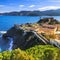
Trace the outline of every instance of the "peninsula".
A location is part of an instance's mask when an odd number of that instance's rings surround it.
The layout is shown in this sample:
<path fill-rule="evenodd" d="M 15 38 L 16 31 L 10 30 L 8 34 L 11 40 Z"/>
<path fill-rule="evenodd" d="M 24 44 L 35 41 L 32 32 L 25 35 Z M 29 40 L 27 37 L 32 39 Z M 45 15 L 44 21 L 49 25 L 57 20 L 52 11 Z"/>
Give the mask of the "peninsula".
<path fill-rule="evenodd" d="M 13 41 L 12 46 L 13 44 L 12 49 L 12 51 L 5 51 L 1 53 L 0 54 L 0 59 L 3 60 L 60 60 L 60 22 L 57 20 L 53 18 L 42 18 L 44 19 L 40 19 L 38 22 L 34 23 L 28 23 L 20 25 L 16 24 L 11 28 L 6 32 L 8 33 L 3 34 L 3 37 L 2 38 L 8 41 L 10 37 L 11 38 L 13 39 Z"/>

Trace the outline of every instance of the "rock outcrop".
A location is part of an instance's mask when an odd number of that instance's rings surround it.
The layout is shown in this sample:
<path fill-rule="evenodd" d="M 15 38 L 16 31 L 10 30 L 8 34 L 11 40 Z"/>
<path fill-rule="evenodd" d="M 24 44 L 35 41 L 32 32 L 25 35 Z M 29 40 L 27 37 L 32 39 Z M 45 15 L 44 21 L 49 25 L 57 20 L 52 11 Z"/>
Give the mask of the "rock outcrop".
<path fill-rule="evenodd" d="M 42 18 L 44 19 L 40 19 L 37 23 L 42 24 L 46 24 L 44 23 L 49 24 L 59 24 L 60 22 L 57 20 L 53 18 Z"/>
<path fill-rule="evenodd" d="M 24 50 L 34 46 L 37 45 L 38 45 L 42 44 L 43 46 L 44 42 L 40 41 L 38 37 L 31 31 L 26 31 L 19 27 L 21 26 L 17 25 L 17 27 L 15 24 L 15 26 L 8 30 L 6 34 L 2 36 L 5 38 L 8 37 L 12 37 L 13 39 L 13 45 L 12 49 L 20 48 Z"/>

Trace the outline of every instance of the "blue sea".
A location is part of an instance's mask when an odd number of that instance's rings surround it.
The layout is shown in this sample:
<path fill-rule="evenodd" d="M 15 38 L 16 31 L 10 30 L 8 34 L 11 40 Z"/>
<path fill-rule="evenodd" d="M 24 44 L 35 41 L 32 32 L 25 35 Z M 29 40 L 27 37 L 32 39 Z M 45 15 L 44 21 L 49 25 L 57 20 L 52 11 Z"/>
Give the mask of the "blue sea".
<path fill-rule="evenodd" d="M 4 31 L 9 29 L 13 26 L 15 25 L 13 24 L 19 24 L 32 23 L 37 22 L 40 18 L 41 17 L 33 16 L 35 17 L 29 16 L 0 16 L 0 31 L 3 30 Z"/>
<path fill-rule="evenodd" d="M 54 17 L 55 19 L 60 20 L 60 16 L 0 16 L 0 31 L 5 31 L 9 29 L 13 26 L 15 25 L 13 24 L 21 24 L 30 23 L 34 23 L 38 21 L 39 19 L 40 21 L 40 18 L 50 17 Z"/>
<path fill-rule="evenodd" d="M 38 21 L 42 18 L 49 17 L 53 17 L 58 20 L 60 21 L 60 16 L 0 16 L 0 51 L 11 50 L 12 50 L 13 40 L 12 38 L 9 38 L 9 40 L 5 40 L 2 38 L 2 34 L 7 33 L 5 32 L 13 26 L 15 25 L 13 24 L 21 24 L 30 23 L 34 23 Z"/>

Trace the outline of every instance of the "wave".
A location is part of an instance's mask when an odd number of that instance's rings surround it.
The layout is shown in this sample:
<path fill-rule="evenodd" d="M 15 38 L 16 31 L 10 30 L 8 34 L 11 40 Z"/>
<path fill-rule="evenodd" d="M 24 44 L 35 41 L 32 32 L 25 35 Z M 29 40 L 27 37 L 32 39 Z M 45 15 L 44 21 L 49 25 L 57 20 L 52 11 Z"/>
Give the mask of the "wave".
<path fill-rule="evenodd" d="M 0 31 L 0 43 L 1 41 L 0 46 L 0 53 L 1 51 L 12 50 L 13 42 L 13 38 L 7 37 L 9 39 L 3 39 L 2 37 L 4 33 L 7 33 L 7 31 Z"/>
<path fill-rule="evenodd" d="M 8 32 L 6 31 L 0 31 L 0 34 L 4 34 Z"/>

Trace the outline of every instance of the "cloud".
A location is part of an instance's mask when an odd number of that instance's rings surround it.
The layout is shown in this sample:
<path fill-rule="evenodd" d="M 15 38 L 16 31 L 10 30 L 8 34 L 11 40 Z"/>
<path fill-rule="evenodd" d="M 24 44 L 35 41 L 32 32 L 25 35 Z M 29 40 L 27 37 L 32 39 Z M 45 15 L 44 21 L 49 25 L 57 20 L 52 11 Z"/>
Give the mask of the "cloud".
<path fill-rule="evenodd" d="M 6 5 L 0 5 L 0 7 L 4 7 Z"/>
<path fill-rule="evenodd" d="M 28 7 L 32 8 L 36 6 L 35 5 L 31 5 Z"/>
<path fill-rule="evenodd" d="M 60 6 L 47 6 L 43 7 L 37 9 L 41 11 L 49 10 L 53 10 L 60 9 Z"/>
<path fill-rule="evenodd" d="M 60 0 L 49 0 L 47 1 L 54 2 L 60 2 Z"/>
<path fill-rule="evenodd" d="M 19 7 L 24 7 L 24 5 L 19 5 Z"/>

